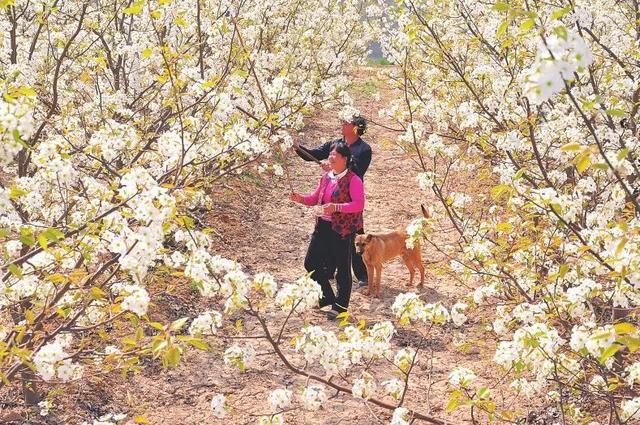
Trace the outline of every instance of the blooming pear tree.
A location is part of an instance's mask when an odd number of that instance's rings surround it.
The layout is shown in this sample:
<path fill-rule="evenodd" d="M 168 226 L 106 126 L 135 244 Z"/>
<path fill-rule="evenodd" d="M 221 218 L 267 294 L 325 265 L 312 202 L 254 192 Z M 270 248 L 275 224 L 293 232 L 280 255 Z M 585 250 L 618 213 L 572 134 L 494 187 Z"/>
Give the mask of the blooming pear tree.
<path fill-rule="evenodd" d="M 316 107 L 339 98 L 347 85 L 346 64 L 357 64 L 364 55 L 369 36 L 360 22 L 360 6 L 336 1 L 256 1 L 146 0 L 101 2 L 1 0 L 0 6 L 0 272 L 0 387 L 22 382 L 29 402 L 37 402 L 37 382 L 59 384 L 81 379 L 87 368 L 93 373 L 136 368 L 142 356 L 160 359 L 165 366 L 176 365 L 187 345 L 206 350 L 205 335 L 214 335 L 221 325 L 221 312 L 212 311 L 166 323 L 156 319 L 149 309 L 162 289 L 151 284 L 179 274 L 193 280 L 204 297 L 222 296 L 225 313 L 247 307 L 246 291 L 252 287 L 240 267 L 209 252 L 208 230 L 194 224 L 192 211 L 212 205 L 208 190 L 253 163 L 272 170 L 282 152 L 292 145 L 287 130 L 301 128 L 304 115 Z M 225 360 L 242 366 L 248 353 L 229 348 Z M 270 297 L 276 294 L 270 280 L 255 276 L 261 290 Z M 332 24 L 338 18 L 349 31 Z"/>
<path fill-rule="evenodd" d="M 596 417 L 614 423 L 634 423 L 640 420 L 640 400 L 637 396 L 640 338 L 638 322 L 640 303 L 640 206 L 637 199 L 638 177 L 639 33 L 637 1 L 498 1 L 494 2 L 410 0 L 401 1 L 381 15 L 383 52 L 397 66 L 388 73 L 402 94 L 384 112 L 398 127 L 397 145 L 411 154 L 420 170 L 418 183 L 440 201 L 436 220 L 455 230 L 456 238 L 447 246 L 436 246 L 449 260 L 449 272 L 474 289 L 463 302 L 472 307 L 495 306 L 495 320 L 491 327 L 496 343 L 494 362 L 505 371 L 515 392 L 556 405 L 561 423 L 587 423 Z M 492 398 L 491 392 L 474 384 L 476 374 L 471 369 L 452 370 L 450 409 L 470 407 L 472 416 L 483 411 L 489 420 L 510 420 Z M 409 231 L 420 238 L 419 223 Z"/>

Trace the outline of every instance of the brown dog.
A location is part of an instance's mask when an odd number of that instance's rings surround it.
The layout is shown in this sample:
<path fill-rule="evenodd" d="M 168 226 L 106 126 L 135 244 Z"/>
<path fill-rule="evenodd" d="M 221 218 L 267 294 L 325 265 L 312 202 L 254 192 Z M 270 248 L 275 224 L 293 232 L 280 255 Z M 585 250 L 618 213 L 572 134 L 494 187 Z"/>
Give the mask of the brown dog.
<path fill-rule="evenodd" d="M 417 242 L 412 249 L 407 248 L 405 242 L 408 236 L 405 228 L 401 228 L 395 231 L 384 233 L 369 233 L 362 235 L 356 235 L 355 242 L 357 251 L 361 254 L 367 269 L 369 286 L 368 290 L 368 294 L 380 298 L 380 289 L 382 268 L 382 264 L 399 256 L 401 256 L 410 273 L 410 277 L 408 286 L 412 286 L 416 267 L 420 272 L 420 286 L 424 285 L 424 267 L 422 262 L 420 246 Z M 421 205 L 422 213 L 425 218 L 430 218 L 427 210 Z"/>

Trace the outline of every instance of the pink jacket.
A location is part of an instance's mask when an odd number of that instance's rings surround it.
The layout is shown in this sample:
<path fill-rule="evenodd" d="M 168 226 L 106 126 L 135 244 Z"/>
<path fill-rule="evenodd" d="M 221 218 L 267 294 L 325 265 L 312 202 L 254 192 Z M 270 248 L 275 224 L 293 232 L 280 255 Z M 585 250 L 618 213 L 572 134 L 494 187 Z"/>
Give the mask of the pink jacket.
<path fill-rule="evenodd" d="M 303 195 L 303 203 L 308 206 L 311 206 L 331 203 L 332 194 L 337 188 L 338 180 L 330 178 L 329 173 L 325 173 L 322 177 L 318 186 L 314 192 Z M 336 204 L 337 212 L 350 213 L 356 213 L 364 211 L 365 199 L 363 182 L 357 175 L 353 174 L 350 181 L 349 190 L 351 201 L 344 203 Z M 322 220 L 331 221 L 331 216 L 322 215 Z M 321 202 L 318 202 L 320 197 Z"/>

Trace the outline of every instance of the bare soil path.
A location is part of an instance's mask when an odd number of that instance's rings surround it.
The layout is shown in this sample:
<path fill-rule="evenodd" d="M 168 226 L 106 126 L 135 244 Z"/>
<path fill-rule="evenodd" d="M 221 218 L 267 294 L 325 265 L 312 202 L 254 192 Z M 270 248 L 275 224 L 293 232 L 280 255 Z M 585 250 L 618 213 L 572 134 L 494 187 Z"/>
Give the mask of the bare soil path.
<path fill-rule="evenodd" d="M 233 424 L 256 423 L 260 415 L 269 414 L 267 396 L 275 388 L 287 387 L 299 395 L 306 382 L 285 368 L 265 346 L 259 346 L 257 364 L 243 375 L 225 365 L 222 358 L 223 346 L 219 344 L 209 352 L 188 351 L 177 369 L 163 371 L 157 363 L 146 365 L 139 374 L 96 379 L 74 388 L 74 396 L 60 400 L 57 418 L 64 423 L 77 423 L 107 413 L 127 413 L 130 419 L 141 414 L 152 424 Z M 247 176 L 241 184 L 222 185 L 219 193 L 213 194 L 216 207 L 205 216 L 206 223 L 216 229 L 214 252 L 242 263 L 250 273 L 269 272 L 281 283 L 293 281 L 304 273 L 303 262 L 314 221 L 312 211 L 288 200 L 288 185 L 282 180 L 274 184 Z M 454 367 L 463 365 L 473 368 L 480 375 L 497 376 L 489 364 L 494 346 L 483 336 L 487 320 L 472 312 L 469 323 L 458 329 L 450 325 L 434 328 L 424 341 L 413 328 L 400 328 L 392 341 L 396 350 L 408 345 L 420 349 L 420 358 L 413 376 L 405 405 L 423 413 L 447 419 L 453 423 L 464 423 L 470 420 L 468 410 L 449 413 L 445 412 L 448 398 L 447 376 Z M 417 166 L 392 142 L 398 134 L 372 123 L 364 138 L 373 148 L 373 159 L 365 180 L 366 197 L 365 230 L 380 231 L 405 226 L 420 213 L 420 202 L 428 205 L 434 201 L 420 190 L 416 180 Z M 287 424 L 340 424 L 361 425 L 388 422 L 391 413 L 345 395 L 333 395 L 321 411 L 309 412 L 300 408 L 286 413 Z M 381 300 L 373 300 L 354 287 L 350 310 L 353 317 L 371 322 L 393 319 L 390 307 L 398 293 L 407 291 L 408 271 L 399 259 L 384 266 Z M 378 111 L 396 96 L 377 75 L 379 68 L 363 68 L 358 74 L 352 94 L 361 113 L 375 121 L 391 125 L 378 117 Z M 426 286 L 418 290 L 426 302 L 442 301 L 448 308 L 469 289 L 437 271 L 437 264 L 427 265 Z M 166 295 L 154 310 L 171 320 L 197 313 L 213 305 L 194 294 L 193 289 L 184 288 L 177 290 L 178 295 Z M 340 134 L 339 123 L 335 109 L 318 113 L 308 123 L 301 141 L 308 146 L 315 146 Z M 318 166 L 288 154 L 287 161 L 293 185 L 297 191 L 305 192 L 314 189 L 321 172 Z M 232 416 L 219 420 L 212 415 L 209 405 L 212 395 L 224 392 L 232 408 Z M 338 325 L 318 314 L 304 319 L 327 329 L 338 330 Z M 373 371 L 379 380 L 393 378 L 391 365 L 382 365 Z M 425 262 L 444 260 L 432 247 L 422 246 Z M 493 395 L 500 404 L 509 393 L 496 388 Z M 381 100 L 374 99 L 371 88 L 377 86 Z M 245 331 L 259 333 L 247 320 Z M 300 318 L 293 327 L 304 325 Z"/>

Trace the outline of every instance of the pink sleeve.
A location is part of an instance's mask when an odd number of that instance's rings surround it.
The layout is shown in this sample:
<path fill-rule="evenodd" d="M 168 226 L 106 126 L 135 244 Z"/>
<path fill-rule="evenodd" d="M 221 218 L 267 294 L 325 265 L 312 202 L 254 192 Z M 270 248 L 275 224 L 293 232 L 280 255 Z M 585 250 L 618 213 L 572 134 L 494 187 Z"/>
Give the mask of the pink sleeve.
<path fill-rule="evenodd" d="M 338 211 L 346 213 L 355 213 L 363 211 L 365 203 L 365 197 L 363 183 L 361 179 L 355 174 L 350 181 L 350 188 L 349 186 L 351 200 L 350 202 L 338 204 Z"/>
<path fill-rule="evenodd" d="M 319 183 L 317 187 L 313 193 L 303 194 L 303 204 L 307 206 L 312 206 L 318 204 L 318 198 L 320 195 L 320 190 L 323 184 L 324 176 L 324 174 L 321 178 Z"/>

